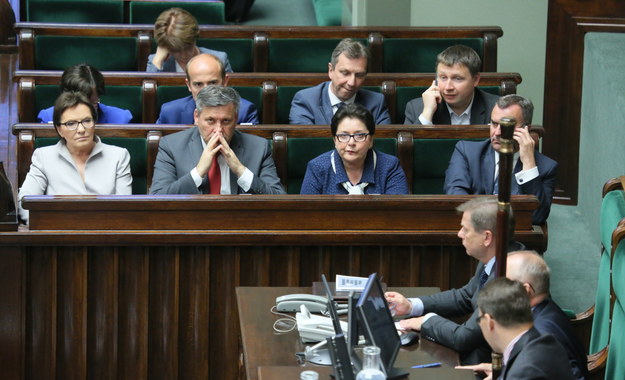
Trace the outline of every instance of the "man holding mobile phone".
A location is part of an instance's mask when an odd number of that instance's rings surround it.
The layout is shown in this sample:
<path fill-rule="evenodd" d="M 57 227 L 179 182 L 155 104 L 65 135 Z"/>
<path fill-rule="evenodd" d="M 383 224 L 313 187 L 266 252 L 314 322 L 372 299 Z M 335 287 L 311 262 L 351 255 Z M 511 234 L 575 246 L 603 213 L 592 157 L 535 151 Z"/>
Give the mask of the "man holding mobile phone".
<path fill-rule="evenodd" d="M 533 215 L 533 224 L 544 224 L 549 214 L 556 181 L 557 162 L 543 155 L 535 149 L 535 142 L 530 134 L 528 125 L 532 123 L 533 105 L 529 99 L 516 95 L 508 95 L 498 99 L 492 111 L 490 119 L 490 139 L 483 141 L 459 141 L 456 145 L 446 172 L 444 190 L 445 194 L 498 194 L 498 168 L 501 131 L 499 123 L 502 118 L 512 118 L 516 120 L 516 127 L 513 135 L 515 152 L 513 160 L 513 177 L 511 187 L 511 194 L 529 194 L 534 195 L 539 199 L 540 205 Z"/>
<path fill-rule="evenodd" d="M 406 107 L 404 124 L 419 124 L 424 125 L 441 124 L 464 125 L 487 124 L 492 110 L 498 96 L 483 91 L 477 88 L 480 80 L 480 69 L 482 64 L 479 56 L 472 48 L 462 45 L 455 45 L 446 49 L 437 56 L 436 69 L 436 78 L 428 89 L 423 93 L 421 98 L 417 98 L 408 102 Z"/>

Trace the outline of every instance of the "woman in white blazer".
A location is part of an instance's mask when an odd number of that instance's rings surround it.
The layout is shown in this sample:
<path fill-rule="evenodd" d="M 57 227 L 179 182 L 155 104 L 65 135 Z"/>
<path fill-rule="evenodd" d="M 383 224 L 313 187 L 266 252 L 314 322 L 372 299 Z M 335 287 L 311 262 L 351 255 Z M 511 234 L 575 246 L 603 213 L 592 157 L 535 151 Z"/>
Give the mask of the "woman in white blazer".
<path fill-rule="evenodd" d="M 61 138 L 56 145 L 39 148 L 34 151 L 30 169 L 18 195 L 19 213 L 22 220 L 27 223 L 29 215 L 27 210 L 22 208 L 22 198 L 27 195 L 88 195 L 131 194 L 132 177 L 130 171 L 130 155 L 126 149 L 102 143 L 95 133 L 95 122 L 97 118 L 97 112 L 93 105 L 84 95 L 74 92 L 64 92 L 57 99 L 54 106 L 53 121 L 56 130 Z"/>

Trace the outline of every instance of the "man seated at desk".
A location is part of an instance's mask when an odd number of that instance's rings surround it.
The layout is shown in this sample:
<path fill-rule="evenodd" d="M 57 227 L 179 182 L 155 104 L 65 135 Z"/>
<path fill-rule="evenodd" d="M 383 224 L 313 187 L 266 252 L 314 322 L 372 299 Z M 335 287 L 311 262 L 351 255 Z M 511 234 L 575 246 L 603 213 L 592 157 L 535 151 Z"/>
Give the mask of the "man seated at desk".
<path fill-rule="evenodd" d="M 150 194 L 240 194 L 244 193 L 257 194 L 284 194 L 271 154 L 268 141 L 263 138 L 243 133 L 235 130 L 240 101 L 238 93 L 232 88 L 212 85 L 205 87 L 197 94 L 194 115 L 195 127 L 169 135 L 161 139 L 154 169 L 154 174 Z"/>
<path fill-rule="evenodd" d="M 445 194 L 498 194 L 498 168 L 501 132 L 499 124 L 502 118 L 512 118 L 516 120 L 516 125 L 513 137 L 514 141 L 513 177 L 511 185 L 511 194 L 520 194 L 535 195 L 539 201 L 539 207 L 534 211 L 532 219 L 533 224 L 541 224 L 545 223 L 549 214 L 556 181 L 557 162 L 535 150 L 535 142 L 529 131 L 534 109 L 532 102 L 528 99 L 517 95 L 507 95 L 499 99 L 492 112 L 490 123 L 490 139 L 482 141 L 459 141 L 456 145 L 445 176 L 444 190 Z"/>

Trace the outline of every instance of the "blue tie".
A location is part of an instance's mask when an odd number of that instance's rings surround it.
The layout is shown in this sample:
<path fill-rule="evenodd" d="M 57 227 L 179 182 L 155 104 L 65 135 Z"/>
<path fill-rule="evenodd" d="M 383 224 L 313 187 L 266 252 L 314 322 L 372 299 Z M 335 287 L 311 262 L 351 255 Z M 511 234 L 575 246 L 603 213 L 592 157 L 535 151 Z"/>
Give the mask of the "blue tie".
<path fill-rule="evenodd" d="M 486 272 L 485 268 L 487 268 L 484 266 L 481 271 L 480 276 L 480 277 L 479 289 L 481 289 L 487 281 L 489 276 Z"/>

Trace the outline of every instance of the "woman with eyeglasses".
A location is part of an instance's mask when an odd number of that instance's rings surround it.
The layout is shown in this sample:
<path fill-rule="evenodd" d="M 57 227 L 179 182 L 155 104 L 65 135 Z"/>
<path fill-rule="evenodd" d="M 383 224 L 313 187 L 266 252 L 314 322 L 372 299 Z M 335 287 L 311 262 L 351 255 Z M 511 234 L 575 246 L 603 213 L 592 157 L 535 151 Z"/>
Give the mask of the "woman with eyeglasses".
<path fill-rule="evenodd" d="M 130 123 L 133 117 L 129 110 L 103 104 L 100 102 L 100 98 L 105 92 L 105 86 L 104 79 L 101 73 L 91 65 L 82 63 L 67 68 L 62 74 L 60 86 L 60 93 L 69 91 L 82 93 L 95 107 L 97 116 L 95 119 L 98 124 L 125 124 Z M 45 123 L 52 123 L 54 107 L 50 107 L 40 111 L 38 115 L 38 121 Z"/>
<path fill-rule="evenodd" d="M 301 189 L 301 194 L 408 194 L 408 187 L 405 175 L 397 157 L 383 153 L 373 149 L 373 136 L 375 132 L 375 124 L 371 113 L 363 106 L 356 104 L 345 104 L 337 110 L 331 121 L 331 131 L 334 139 L 335 149 L 319 156 L 309 162 Z"/>
<path fill-rule="evenodd" d="M 55 145 L 38 148 L 33 153 L 30 169 L 18 194 L 19 213 L 22 220 L 28 223 L 28 211 L 21 207 L 22 198 L 27 195 L 103 195 L 116 194 L 127 195 L 131 194 L 132 177 L 130 171 L 130 155 L 126 149 L 102 143 L 99 137 L 95 135 L 96 110 L 92 103 L 82 94 L 73 92 L 64 92 L 56 99 L 53 116 L 54 125 L 60 139 Z"/>

